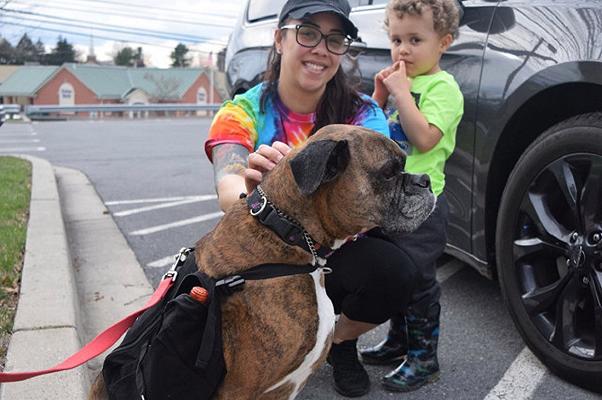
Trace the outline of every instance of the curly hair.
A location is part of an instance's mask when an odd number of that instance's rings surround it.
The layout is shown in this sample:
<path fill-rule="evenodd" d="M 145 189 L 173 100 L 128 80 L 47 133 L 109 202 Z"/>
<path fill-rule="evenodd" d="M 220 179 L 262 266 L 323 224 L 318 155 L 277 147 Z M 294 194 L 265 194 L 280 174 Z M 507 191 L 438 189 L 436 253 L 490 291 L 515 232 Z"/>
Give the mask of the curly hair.
<path fill-rule="evenodd" d="M 451 34 L 454 39 L 458 38 L 459 28 L 459 10 L 457 0 L 390 0 L 386 8 L 385 21 L 385 30 L 389 31 L 389 19 L 392 15 L 396 15 L 399 19 L 406 15 L 420 16 L 427 10 L 432 10 L 434 26 L 435 31 L 441 36 Z"/>

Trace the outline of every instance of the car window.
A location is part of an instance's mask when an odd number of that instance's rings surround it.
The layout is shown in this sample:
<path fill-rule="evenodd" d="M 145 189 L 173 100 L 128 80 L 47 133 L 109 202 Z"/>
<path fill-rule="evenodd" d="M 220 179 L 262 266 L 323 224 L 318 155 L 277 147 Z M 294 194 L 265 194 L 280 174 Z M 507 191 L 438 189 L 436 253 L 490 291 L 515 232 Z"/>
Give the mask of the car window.
<path fill-rule="evenodd" d="M 367 1 L 365 0 L 348 0 L 348 2 L 352 8 L 362 5 L 366 5 L 367 3 Z"/>
<path fill-rule="evenodd" d="M 275 18 L 286 1 L 287 0 L 250 0 L 248 8 L 247 17 L 248 21 L 252 22 L 264 19 Z M 349 5 L 353 8 L 358 6 L 367 4 L 367 0 L 349 0 Z"/>
<path fill-rule="evenodd" d="M 248 8 L 247 17 L 248 21 L 251 22 L 263 19 L 271 18 L 275 18 L 284 4 L 286 0 L 250 0 Z"/>

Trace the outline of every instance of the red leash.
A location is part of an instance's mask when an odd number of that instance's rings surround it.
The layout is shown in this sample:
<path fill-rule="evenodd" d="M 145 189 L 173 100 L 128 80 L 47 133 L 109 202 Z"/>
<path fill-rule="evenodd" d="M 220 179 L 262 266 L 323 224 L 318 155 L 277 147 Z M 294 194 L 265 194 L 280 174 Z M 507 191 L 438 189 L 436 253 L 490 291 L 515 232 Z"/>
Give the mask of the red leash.
<path fill-rule="evenodd" d="M 165 295 L 175 280 L 175 272 L 166 274 L 166 275 L 155 292 L 143 308 L 131 314 L 108 328 L 97 336 L 79 351 L 55 366 L 49 369 L 37 371 L 23 372 L 0 372 L 0 383 L 22 381 L 33 377 L 75 368 L 96 357 L 111 347 L 127 330 L 133 324 L 137 317 L 145 311 L 158 303 Z"/>

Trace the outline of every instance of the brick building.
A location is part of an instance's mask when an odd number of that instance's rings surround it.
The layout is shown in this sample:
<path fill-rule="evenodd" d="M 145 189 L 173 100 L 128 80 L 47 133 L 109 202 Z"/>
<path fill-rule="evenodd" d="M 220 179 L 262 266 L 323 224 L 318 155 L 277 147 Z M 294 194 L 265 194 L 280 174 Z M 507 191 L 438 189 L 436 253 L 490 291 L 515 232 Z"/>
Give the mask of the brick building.
<path fill-rule="evenodd" d="M 173 68 L 169 69 L 149 68 L 134 68 L 114 66 L 104 66 L 89 64 L 65 64 L 61 66 L 21 66 L 5 79 L 0 88 L 0 96 L 5 104 L 38 105 L 69 105 L 102 104 L 197 103 L 221 103 L 225 98 L 225 90 L 216 88 L 216 83 L 221 82 L 218 72 L 214 72 L 214 88 L 210 87 L 211 79 L 210 70 L 203 68 Z"/>

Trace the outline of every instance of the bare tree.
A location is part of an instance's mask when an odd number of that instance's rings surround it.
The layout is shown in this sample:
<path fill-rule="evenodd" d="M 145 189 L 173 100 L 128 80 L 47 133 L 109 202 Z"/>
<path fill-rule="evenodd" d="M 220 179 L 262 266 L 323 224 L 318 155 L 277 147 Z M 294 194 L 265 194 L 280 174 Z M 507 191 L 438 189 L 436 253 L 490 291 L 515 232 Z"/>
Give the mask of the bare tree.
<path fill-rule="evenodd" d="M 151 101 L 154 102 L 158 102 L 176 99 L 179 87 L 181 83 L 179 79 L 172 77 L 168 77 L 161 75 L 152 74 L 148 72 L 144 74 L 144 78 L 154 84 L 155 89 L 150 95 L 152 96 Z"/>

